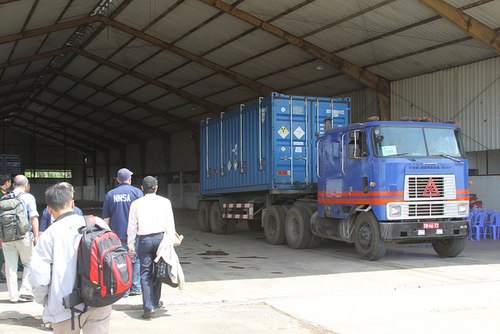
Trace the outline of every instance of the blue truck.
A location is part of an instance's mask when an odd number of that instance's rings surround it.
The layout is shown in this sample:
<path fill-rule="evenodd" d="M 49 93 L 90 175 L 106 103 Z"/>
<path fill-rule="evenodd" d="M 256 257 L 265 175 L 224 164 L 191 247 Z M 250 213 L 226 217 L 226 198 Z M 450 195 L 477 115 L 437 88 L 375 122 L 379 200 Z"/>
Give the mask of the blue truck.
<path fill-rule="evenodd" d="M 201 231 L 221 234 L 234 232 L 236 224 L 245 222 L 251 230 L 263 229 L 267 241 L 272 244 L 286 244 L 295 249 L 316 247 L 322 239 L 338 240 L 354 244 L 361 257 L 368 260 L 376 260 L 385 255 L 387 245 L 391 243 L 431 243 L 438 256 L 451 257 L 459 255 L 464 248 L 469 231 L 468 215 L 469 211 L 468 166 L 462 142 L 460 126 L 452 123 L 423 122 L 419 120 L 387 121 L 370 120 L 364 123 L 350 124 L 350 99 L 283 95 L 278 93 L 273 93 L 268 96 L 211 119 L 203 120 L 200 125 L 200 197 L 198 209 L 198 218 Z"/>

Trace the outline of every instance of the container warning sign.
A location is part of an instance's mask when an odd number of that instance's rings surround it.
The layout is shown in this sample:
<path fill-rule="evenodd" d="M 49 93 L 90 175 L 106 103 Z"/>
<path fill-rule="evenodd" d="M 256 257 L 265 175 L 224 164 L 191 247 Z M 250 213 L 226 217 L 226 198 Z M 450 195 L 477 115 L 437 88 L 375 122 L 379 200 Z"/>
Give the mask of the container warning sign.
<path fill-rule="evenodd" d="M 228 161 L 227 165 L 227 169 L 230 171 L 232 169 L 232 165 L 231 161 Z"/>
<path fill-rule="evenodd" d="M 287 128 L 284 126 L 283 126 L 278 130 L 278 134 L 284 139 L 288 136 L 289 132 Z"/>
<path fill-rule="evenodd" d="M 296 138 L 301 139 L 305 134 L 304 130 L 299 126 L 294 132 L 295 137 L 298 137 Z"/>

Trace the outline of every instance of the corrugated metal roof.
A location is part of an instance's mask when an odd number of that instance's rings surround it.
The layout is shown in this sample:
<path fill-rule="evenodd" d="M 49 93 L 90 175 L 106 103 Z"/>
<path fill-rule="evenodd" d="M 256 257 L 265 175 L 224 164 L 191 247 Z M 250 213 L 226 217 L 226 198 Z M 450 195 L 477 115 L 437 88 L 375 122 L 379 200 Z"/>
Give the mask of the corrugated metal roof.
<path fill-rule="evenodd" d="M 222 4 L 234 4 L 237 9 L 264 21 L 255 26 L 239 17 L 237 12 L 226 13 L 202 0 L 117 0 L 110 3 L 102 0 L 76 1 L 56 0 L 46 1 L 20 0 L 0 5 L 0 108 L 0 114 L 33 99 L 42 99 L 47 106 L 30 110 L 56 122 L 68 122 L 67 134 L 77 141 L 85 135 L 92 142 L 93 133 L 114 139 L 101 144 L 106 146 L 142 138 L 150 138 L 182 129 L 196 131 L 198 119 L 209 117 L 274 90 L 291 94 L 331 96 L 353 92 L 366 107 L 354 112 L 373 111 L 372 97 L 376 92 L 367 93 L 364 88 L 380 89 L 378 85 L 342 72 L 340 64 L 346 61 L 358 71 L 367 71 L 382 80 L 397 80 L 457 66 L 498 56 L 498 52 L 473 38 L 418 0 L 365 0 L 353 1 L 331 0 L 225 0 Z M 448 0 L 447 2 L 459 8 L 498 32 L 500 19 L 500 0 Z M 331 63 L 316 58 L 320 52 L 334 52 L 337 58 Z M 85 120 L 74 122 L 70 113 L 78 111 L 89 120 L 89 129 L 83 128 Z M 125 129 L 135 138 L 120 138 Z M 309 43 L 295 43 L 294 38 L 302 38 Z M 62 117 L 60 111 L 66 109 L 69 115 Z M 24 119 L 33 119 L 31 114 Z"/>

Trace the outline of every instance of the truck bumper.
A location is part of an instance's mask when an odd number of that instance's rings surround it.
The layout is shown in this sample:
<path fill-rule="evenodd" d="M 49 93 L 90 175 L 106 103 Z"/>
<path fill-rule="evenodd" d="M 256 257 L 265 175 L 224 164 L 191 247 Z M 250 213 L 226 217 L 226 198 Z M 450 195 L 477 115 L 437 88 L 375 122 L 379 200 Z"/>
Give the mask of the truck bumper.
<path fill-rule="evenodd" d="M 384 241 L 419 242 L 431 241 L 436 239 L 447 238 L 463 238 L 468 236 L 469 232 L 469 224 L 468 220 L 455 220 L 451 221 L 435 221 L 413 222 L 380 222 L 380 228 L 381 236 Z"/>

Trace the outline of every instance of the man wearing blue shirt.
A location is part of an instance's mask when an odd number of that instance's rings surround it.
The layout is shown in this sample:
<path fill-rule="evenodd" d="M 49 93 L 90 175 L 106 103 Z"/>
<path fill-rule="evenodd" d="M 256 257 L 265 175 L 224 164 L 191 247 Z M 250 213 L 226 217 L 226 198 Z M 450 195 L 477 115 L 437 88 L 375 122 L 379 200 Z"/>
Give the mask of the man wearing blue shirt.
<path fill-rule="evenodd" d="M 106 194 L 103 205 L 102 214 L 102 218 L 119 237 L 123 245 L 127 250 L 127 235 L 129 212 L 132 202 L 141 197 L 144 197 L 142 191 L 138 188 L 131 185 L 131 182 L 133 173 L 126 168 L 123 168 L 118 171 L 116 181 L 117 179 L 118 184 L 116 188 L 111 190 Z M 138 257 L 136 256 L 132 258 L 133 268 L 133 280 L 129 295 L 141 295 L 140 274 L 140 265 Z"/>

